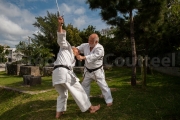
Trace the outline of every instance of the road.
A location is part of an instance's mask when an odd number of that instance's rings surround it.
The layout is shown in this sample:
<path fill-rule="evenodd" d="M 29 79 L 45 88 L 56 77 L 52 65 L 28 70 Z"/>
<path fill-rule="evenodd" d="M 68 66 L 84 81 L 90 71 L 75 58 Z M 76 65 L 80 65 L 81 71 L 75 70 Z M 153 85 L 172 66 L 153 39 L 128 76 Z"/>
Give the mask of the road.
<path fill-rule="evenodd" d="M 5 71 L 5 68 L 4 67 L 0 67 L 0 71 Z"/>

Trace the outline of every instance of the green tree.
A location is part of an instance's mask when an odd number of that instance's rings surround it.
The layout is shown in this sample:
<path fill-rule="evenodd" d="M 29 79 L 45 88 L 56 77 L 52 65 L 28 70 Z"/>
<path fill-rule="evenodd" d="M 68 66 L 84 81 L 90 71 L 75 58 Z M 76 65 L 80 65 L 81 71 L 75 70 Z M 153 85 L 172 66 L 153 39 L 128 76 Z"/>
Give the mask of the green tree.
<path fill-rule="evenodd" d="M 149 7 L 151 10 L 154 6 L 152 5 L 156 5 L 153 11 L 156 11 L 158 13 L 156 10 L 159 10 L 162 4 L 161 4 L 163 0 L 153 0 L 149 1 L 143 0 L 103 0 L 105 1 L 99 0 L 87 0 L 87 4 L 89 4 L 90 9 L 101 9 L 101 10 L 100 14 L 103 20 L 107 22 L 106 23 L 111 25 L 118 26 L 120 29 L 127 26 L 128 23 L 129 25 L 129 35 L 127 36 L 130 40 L 131 42 L 132 60 L 132 69 L 131 80 L 131 84 L 132 86 L 136 85 L 136 66 L 137 60 L 136 49 L 136 45 L 134 35 L 135 37 L 134 26 L 134 17 L 141 13 L 138 11 L 143 10 L 148 8 L 145 7 Z M 144 7 L 144 4 L 146 4 L 146 2 L 149 6 Z M 153 16 L 151 15 L 152 16 L 147 16 L 149 17 Z"/>
<path fill-rule="evenodd" d="M 0 45 L 0 53 L 3 53 L 4 49 L 4 48 L 5 47 Z"/>
<path fill-rule="evenodd" d="M 169 52 L 172 52 L 176 50 L 180 44 L 179 41 L 179 35 L 180 35 L 178 31 L 180 31 L 179 29 L 180 13 L 180 8 L 178 0 L 169 0 L 171 1 L 161 0 L 158 5 L 157 2 L 151 3 L 151 5 L 155 7 L 153 8 L 147 6 L 150 6 L 148 1 L 142 1 L 143 3 L 141 7 L 142 7 L 142 9 L 139 9 L 138 14 L 135 18 L 135 37 L 137 45 L 137 50 L 139 50 L 139 54 L 141 54 L 151 56 L 155 56 Z M 147 8 L 145 9 L 144 10 L 143 8 Z"/>
<path fill-rule="evenodd" d="M 30 52 L 29 48 L 28 44 L 29 45 L 28 43 L 24 41 L 20 41 L 19 44 L 16 45 L 16 50 L 17 52 L 21 52 L 21 53 L 25 55 L 23 56 L 29 56 L 31 51 Z"/>
<path fill-rule="evenodd" d="M 152 56 L 155 52 L 155 48 L 156 49 L 159 47 L 154 45 L 162 39 L 162 26 L 164 23 L 164 14 L 166 7 L 167 2 L 166 0 L 162 0 L 152 1 L 141 0 L 141 4 L 138 10 L 138 12 L 134 19 L 135 19 L 135 35 L 137 46 L 137 50 L 138 54 L 144 55 L 148 55 Z"/>
<path fill-rule="evenodd" d="M 137 62 L 136 51 L 134 35 L 134 25 L 133 14 L 133 10 L 135 10 L 138 6 L 139 0 L 110 0 L 112 1 L 106 0 L 105 1 L 99 0 L 87 0 L 87 2 L 89 5 L 90 9 L 101 9 L 101 10 L 100 14 L 103 20 L 106 21 L 107 24 L 114 25 L 118 25 L 120 21 L 129 20 L 130 24 L 130 38 L 131 42 L 132 56 L 132 68 L 131 81 L 131 85 L 136 85 L 136 60 Z"/>
<path fill-rule="evenodd" d="M 32 40 L 31 47 L 31 51 L 32 51 L 30 56 L 31 60 L 31 63 L 35 65 L 39 65 L 41 67 L 45 66 L 45 65 L 54 61 L 54 59 L 51 59 L 55 56 L 54 55 L 50 49 L 45 47 L 44 45 L 40 44 L 33 39 Z"/>
<path fill-rule="evenodd" d="M 36 21 L 33 25 L 39 29 L 39 30 L 38 34 L 33 34 L 34 36 L 33 40 L 35 44 L 41 45 L 45 48 L 50 49 L 47 51 L 51 51 L 54 55 L 56 59 L 56 56 L 59 50 L 59 47 L 57 43 L 57 30 L 58 24 L 57 19 L 58 15 L 50 13 L 47 10 L 47 16 L 43 17 L 39 16 L 40 17 L 36 17 Z M 64 25 L 63 27 L 65 27 Z"/>
<path fill-rule="evenodd" d="M 78 30 L 78 29 L 73 27 L 73 25 L 69 24 L 68 24 L 66 28 L 67 35 L 66 38 L 72 46 L 76 46 L 82 43 L 82 39 L 80 35 L 80 30 Z"/>
<path fill-rule="evenodd" d="M 167 8 L 166 6 L 166 11 L 164 17 L 164 23 L 162 27 L 162 40 L 161 44 L 162 44 L 161 48 L 162 48 L 164 52 L 173 52 L 179 50 L 180 44 L 180 40 L 179 42 L 180 36 L 180 1 L 176 0 L 171 0 L 168 4 Z"/>
<path fill-rule="evenodd" d="M 22 58 L 23 60 L 21 61 L 26 63 L 24 64 L 29 64 L 27 63 L 31 61 L 28 61 L 31 54 L 32 53 L 30 44 L 24 41 L 20 41 L 19 44 L 16 45 L 16 52 L 18 53 L 22 53 L 23 57 Z"/>
<path fill-rule="evenodd" d="M 99 35 L 99 37 L 101 37 L 100 32 L 98 32 L 94 26 L 90 25 L 85 29 L 83 29 L 80 33 L 80 37 L 81 35 L 82 41 L 83 43 L 87 43 L 88 41 L 88 37 L 93 33 L 95 33 Z M 101 39 L 100 38 L 100 40 L 101 40 Z"/>
<path fill-rule="evenodd" d="M 0 64 L 2 62 L 3 63 L 7 61 L 7 58 L 5 56 L 9 54 L 8 50 L 5 49 L 10 47 L 9 46 L 5 46 L 7 47 L 0 45 Z"/>
<path fill-rule="evenodd" d="M 32 40 L 38 45 L 44 46 L 42 47 L 49 50 L 48 51 L 54 54 L 54 59 L 56 59 L 58 51 L 59 51 L 59 47 L 57 43 L 57 35 L 58 23 L 57 21 L 58 15 L 51 13 L 47 12 L 47 16 L 43 17 L 36 17 L 36 21 L 37 20 L 33 25 L 39 29 L 39 33 L 38 34 L 34 34 L 35 38 Z M 81 37 L 80 36 L 80 29 L 79 31 L 76 27 L 75 29 L 71 24 L 66 25 L 64 22 L 63 29 L 65 29 L 67 33 L 67 37 L 66 38 L 69 42 L 71 45 L 75 46 L 81 43 L 82 41 Z M 65 19 L 64 21 L 66 21 Z"/>

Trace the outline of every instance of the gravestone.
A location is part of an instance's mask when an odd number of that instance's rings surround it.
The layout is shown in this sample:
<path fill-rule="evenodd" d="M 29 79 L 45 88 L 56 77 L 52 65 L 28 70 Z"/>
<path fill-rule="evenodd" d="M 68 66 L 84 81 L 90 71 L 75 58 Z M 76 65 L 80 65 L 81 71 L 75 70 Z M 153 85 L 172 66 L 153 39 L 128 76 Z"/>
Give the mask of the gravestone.
<path fill-rule="evenodd" d="M 54 71 L 54 67 L 43 67 L 43 76 L 51 76 L 52 74 L 53 69 Z"/>
<path fill-rule="evenodd" d="M 25 75 L 23 75 L 23 85 L 28 85 L 33 86 L 39 84 L 41 84 L 41 76 Z"/>
<path fill-rule="evenodd" d="M 26 85 L 30 85 L 30 82 L 32 76 L 33 78 L 33 75 L 23 75 L 23 84 Z"/>
<path fill-rule="evenodd" d="M 33 85 L 41 84 L 41 76 L 33 76 L 31 77 L 30 78 L 30 86 L 35 86 Z"/>
<path fill-rule="evenodd" d="M 22 66 L 22 64 L 15 64 L 7 63 L 6 66 L 6 71 L 8 75 L 19 75 L 20 70 L 20 66 Z"/>
<path fill-rule="evenodd" d="M 27 75 L 40 76 L 40 71 L 39 66 L 31 66 L 23 65 L 25 66 L 20 66 L 20 70 L 19 74 L 20 76 Z"/>

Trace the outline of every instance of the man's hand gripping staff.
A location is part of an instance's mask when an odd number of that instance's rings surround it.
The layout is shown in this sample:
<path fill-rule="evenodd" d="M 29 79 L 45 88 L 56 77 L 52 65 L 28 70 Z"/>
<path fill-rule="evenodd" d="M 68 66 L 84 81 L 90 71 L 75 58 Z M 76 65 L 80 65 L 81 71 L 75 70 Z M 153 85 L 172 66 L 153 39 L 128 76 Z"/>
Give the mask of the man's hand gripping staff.
<path fill-rule="evenodd" d="M 62 16 L 61 16 L 59 17 L 58 18 L 58 32 L 62 33 L 63 31 L 62 27 L 64 22 L 64 20 Z"/>

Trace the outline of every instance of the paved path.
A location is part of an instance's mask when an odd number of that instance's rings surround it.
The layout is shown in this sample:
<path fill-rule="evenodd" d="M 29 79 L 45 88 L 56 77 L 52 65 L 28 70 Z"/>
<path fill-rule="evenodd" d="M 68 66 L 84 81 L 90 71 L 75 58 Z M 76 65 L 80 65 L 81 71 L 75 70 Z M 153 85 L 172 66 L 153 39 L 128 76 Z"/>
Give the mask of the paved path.
<path fill-rule="evenodd" d="M 0 66 L 0 71 L 5 71 L 5 68 L 1 67 Z"/>

